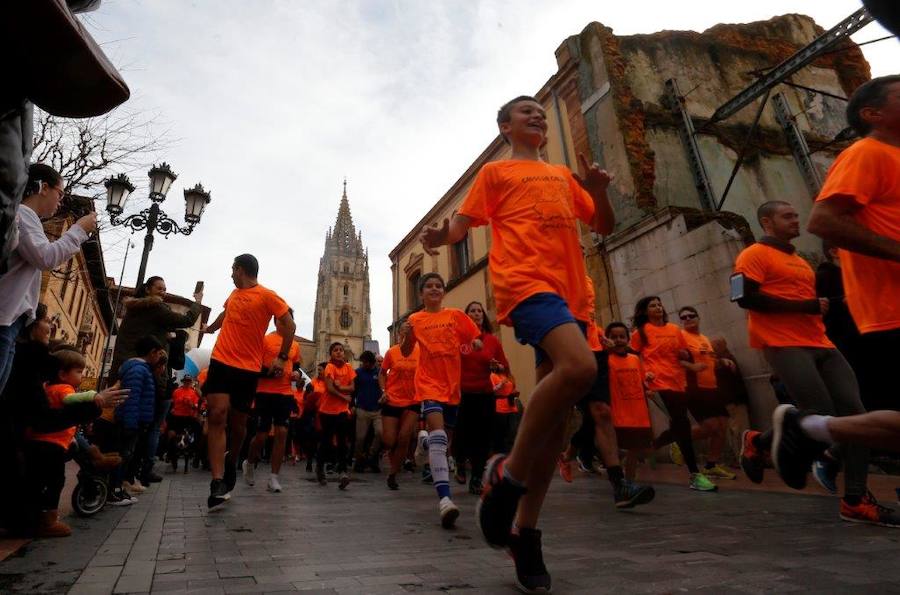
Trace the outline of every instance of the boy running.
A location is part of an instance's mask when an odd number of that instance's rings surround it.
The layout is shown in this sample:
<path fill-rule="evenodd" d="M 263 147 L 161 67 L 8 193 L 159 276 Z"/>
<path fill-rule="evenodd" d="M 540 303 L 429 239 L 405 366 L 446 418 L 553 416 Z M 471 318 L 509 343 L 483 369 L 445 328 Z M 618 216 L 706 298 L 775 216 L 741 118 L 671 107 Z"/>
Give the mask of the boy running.
<path fill-rule="evenodd" d="M 319 484 L 325 486 L 327 482 L 324 465 L 326 461 L 336 465 L 336 470 L 340 473 L 339 489 L 344 490 L 348 487 L 350 480 L 347 471 L 347 450 L 350 426 L 350 403 L 354 390 L 355 371 L 345 360 L 345 353 L 342 343 L 334 342 L 329 347 L 330 360 L 324 369 L 323 376 L 326 391 L 319 404 L 318 414 L 322 429 L 317 459 L 316 473 Z"/>
<path fill-rule="evenodd" d="M 562 446 L 567 416 L 572 406 L 589 390 L 597 372 L 596 362 L 583 333 L 591 314 L 586 309 L 583 262 L 577 220 L 585 222 L 597 233 L 608 234 L 614 229 L 614 215 L 606 193 L 611 176 L 579 155 L 584 177 L 579 177 L 567 168 L 542 162 L 540 152 L 547 135 L 546 112 L 534 97 L 520 96 L 505 104 L 498 112 L 498 130 L 512 149 L 509 159 L 483 165 L 460 211 L 440 227 L 425 228 L 421 239 L 427 250 L 464 239 L 469 227 L 490 224 L 492 236 L 489 265 L 492 285 L 500 322 L 514 327 L 518 340 L 535 348 L 538 381 L 526 407 L 511 454 L 494 456 L 485 472 L 484 489 L 478 511 L 478 522 L 489 545 L 509 548 L 515 561 L 518 581 L 525 590 L 550 590 L 551 579 L 542 561 L 540 531 L 536 529 L 539 513 L 556 465 L 556 457 Z M 511 533 L 515 522 L 517 534 Z"/>

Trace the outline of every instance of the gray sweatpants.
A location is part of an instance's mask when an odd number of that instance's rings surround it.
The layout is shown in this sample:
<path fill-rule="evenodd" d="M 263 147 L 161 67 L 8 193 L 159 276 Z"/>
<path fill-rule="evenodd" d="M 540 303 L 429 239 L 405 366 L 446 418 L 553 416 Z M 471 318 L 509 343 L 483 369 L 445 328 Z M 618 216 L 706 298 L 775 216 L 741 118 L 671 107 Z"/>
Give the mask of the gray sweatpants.
<path fill-rule="evenodd" d="M 854 371 L 837 349 L 802 347 L 768 347 L 763 350 L 764 356 L 781 380 L 789 393 L 800 409 L 811 410 L 821 415 L 846 416 L 865 413 Z M 844 465 L 845 496 L 864 496 L 867 492 L 867 476 L 869 457 L 869 448 L 848 444 L 839 446 Z"/>

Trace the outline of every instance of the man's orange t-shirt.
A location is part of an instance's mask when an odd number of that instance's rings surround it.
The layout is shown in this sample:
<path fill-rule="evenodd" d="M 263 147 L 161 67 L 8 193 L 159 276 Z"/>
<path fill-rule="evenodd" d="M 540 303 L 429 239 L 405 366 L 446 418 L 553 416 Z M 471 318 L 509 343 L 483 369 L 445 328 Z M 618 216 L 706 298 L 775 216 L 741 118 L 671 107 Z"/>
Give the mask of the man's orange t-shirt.
<path fill-rule="evenodd" d="M 641 355 L 646 371 L 652 373 L 654 377 L 648 384 L 651 390 L 662 391 L 686 392 L 687 387 L 686 369 L 679 362 L 679 350 L 687 350 L 688 346 L 681 328 L 669 322 L 662 326 L 656 326 L 647 322 L 644 326 L 644 331 L 647 338 L 646 345 L 642 341 L 638 330 L 634 331 L 631 338 L 631 348 Z"/>
<path fill-rule="evenodd" d="M 420 311 L 411 315 L 408 320 L 420 349 L 419 363 L 415 376 L 416 397 L 418 401 L 431 400 L 454 405 L 460 403 L 461 369 L 461 348 L 469 346 L 482 332 L 469 317 L 459 309 L 446 308 L 436 313 Z"/>
<path fill-rule="evenodd" d="M 349 363 L 344 362 L 339 366 L 332 362 L 329 362 L 326 367 L 324 373 L 326 379 L 330 377 L 336 386 L 352 386 L 356 375 L 355 371 Z M 349 401 L 336 396 L 326 389 L 319 403 L 319 413 L 334 415 L 350 412 L 350 405 Z"/>
<path fill-rule="evenodd" d="M 295 364 L 300 364 L 301 360 L 299 344 L 295 341 L 291 341 L 288 358 L 281 375 L 277 377 L 261 377 L 257 383 L 257 393 L 292 395 L 293 391 L 291 384 L 291 378 Z M 279 355 L 283 341 L 281 336 L 276 331 L 264 336 L 264 361 L 266 365 Z"/>
<path fill-rule="evenodd" d="M 620 428 L 650 428 L 650 417 L 645 395 L 644 384 L 645 374 L 641 358 L 633 354 L 627 353 L 623 355 L 614 352 L 609 354 L 610 405 L 612 412 L 612 418 L 614 426 Z"/>
<path fill-rule="evenodd" d="M 259 372 L 264 364 L 264 337 L 270 321 L 274 317 L 278 318 L 289 312 L 288 304 L 274 292 L 260 285 L 248 289 L 234 289 L 225 303 L 225 316 L 210 358 L 226 365 L 243 370 Z"/>
<path fill-rule="evenodd" d="M 737 258 L 734 271 L 759 284 L 761 293 L 780 298 L 794 300 L 816 300 L 815 273 L 807 262 L 795 253 L 789 254 L 774 247 L 759 243 L 755 243 L 742 251 Z M 750 310 L 748 314 L 748 328 L 751 348 L 774 347 L 813 347 L 834 348 L 833 344 L 826 337 L 822 315 L 790 312 L 762 312 Z"/>
<path fill-rule="evenodd" d="M 27 439 L 55 444 L 67 450 L 75 436 L 77 428 L 74 426 L 54 432 L 42 433 L 30 433 L 27 435 Z M 70 384 L 56 384 L 46 385 L 45 392 L 51 409 L 62 409 L 64 405 L 63 401 L 67 396 L 76 393 L 75 389 Z"/>
<path fill-rule="evenodd" d="M 417 343 L 408 357 L 403 355 L 399 345 L 391 346 L 384 356 L 381 368 L 386 375 L 385 386 L 385 392 L 388 405 L 395 407 L 406 407 L 417 404 L 415 384 L 415 376 L 418 365 L 420 349 Z"/>
<path fill-rule="evenodd" d="M 694 363 L 704 363 L 707 367 L 703 371 L 696 373 L 697 388 L 708 389 L 713 389 L 717 388 L 717 383 L 715 371 L 716 361 L 716 356 L 714 351 L 708 338 L 702 334 L 683 331 L 683 335 L 688 345 L 688 349 L 692 357 Z"/>
<path fill-rule="evenodd" d="M 854 220 L 874 233 L 900 242 L 900 148 L 871 138 L 866 138 L 858 141 L 841 153 L 833 163 L 816 201 L 850 200 L 860 208 L 852 215 Z M 841 269 L 847 304 L 861 333 L 900 329 L 900 263 L 848 251 L 840 250 Z"/>
<path fill-rule="evenodd" d="M 564 166 L 526 160 L 505 160 L 487 163 L 481 168 L 459 212 L 472 220 L 474 226 L 490 224 L 492 237 L 489 259 L 489 269 L 500 323 L 510 324 L 508 315 L 521 302 L 536 294 L 546 292 L 557 294 L 566 301 L 575 318 L 582 321 L 590 320 L 586 305 L 584 281 L 586 275 L 577 223 L 579 219 L 589 224 L 594 215 L 594 201 L 574 178 L 570 170 Z"/>
<path fill-rule="evenodd" d="M 501 414 L 508 414 L 518 412 L 518 408 L 514 399 L 510 399 L 515 390 L 515 385 L 506 374 L 490 373 L 490 380 L 494 390 L 495 400 L 495 412 Z"/>
<path fill-rule="evenodd" d="M 199 394 L 194 388 L 180 386 L 173 391 L 172 396 L 172 407 L 171 412 L 173 416 L 188 417 L 192 417 L 196 415 L 199 409 Z"/>

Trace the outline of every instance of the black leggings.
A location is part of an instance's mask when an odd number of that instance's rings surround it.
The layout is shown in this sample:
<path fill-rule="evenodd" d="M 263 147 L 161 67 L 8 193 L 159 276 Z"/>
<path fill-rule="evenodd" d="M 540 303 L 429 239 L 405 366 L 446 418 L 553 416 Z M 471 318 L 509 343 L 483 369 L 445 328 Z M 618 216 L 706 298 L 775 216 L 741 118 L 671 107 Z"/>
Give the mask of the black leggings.
<path fill-rule="evenodd" d="M 328 414 L 320 413 L 319 418 L 322 429 L 317 461 L 317 470 L 323 468 L 325 462 L 336 462 L 336 471 L 343 474 L 347 469 L 348 439 L 350 426 L 348 421 L 349 417 L 346 413 L 336 414 Z M 336 440 L 336 448 L 334 443 Z"/>
<path fill-rule="evenodd" d="M 67 450 L 58 445 L 47 442 L 34 440 L 24 442 L 24 453 L 26 465 L 26 482 L 29 498 L 41 511 L 58 510 L 59 499 L 65 483 L 65 465 L 67 457 Z M 15 485 L 7 488 L 15 489 Z"/>
<path fill-rule="evenodd" d="M 657 391 L 661 398 L 667 410 L 670 420 L 670 428 L 662 433 L 654 442 L 654 448 L 659 448 L 675 441 L 681 451 L 686 465 L 691 473 L 697 473 L 699 469 L 696 462 L 696 457 L 693 447 L 691 428 L 687 410 L 687 398 L 686 393 L 670 391 Z"/>
<path fill-rule="evenodd" d="M 457 422 L 453 438 L 453 454 L 457 461 L 458 467 L 463 469 L 467 458 L 471 464 L 472 477 L 480 478 L 483 473 L 491 447 L 492 441 L 493 420 L 495 408 L 495 396 L 491 393 L 462 393 Z"/>

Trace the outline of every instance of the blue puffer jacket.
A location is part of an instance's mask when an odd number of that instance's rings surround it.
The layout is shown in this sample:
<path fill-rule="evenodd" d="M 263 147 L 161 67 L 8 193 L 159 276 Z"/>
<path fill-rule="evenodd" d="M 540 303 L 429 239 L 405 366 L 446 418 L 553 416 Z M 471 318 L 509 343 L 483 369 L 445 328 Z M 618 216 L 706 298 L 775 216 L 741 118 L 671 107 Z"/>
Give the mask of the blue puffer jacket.
<path fill-rule="evenodd" d="M 127 429 L 133 430 L 138 429 L 141 424 L 148 424 L 153 421 L 156 391 L 155 380 L 148 363 L 138 357 L 125 361 L 119 370 L 118 376 L 121 383 L 121 388 L 130 390 L 129 397 L 116 409 L 116 420 Z"/>

